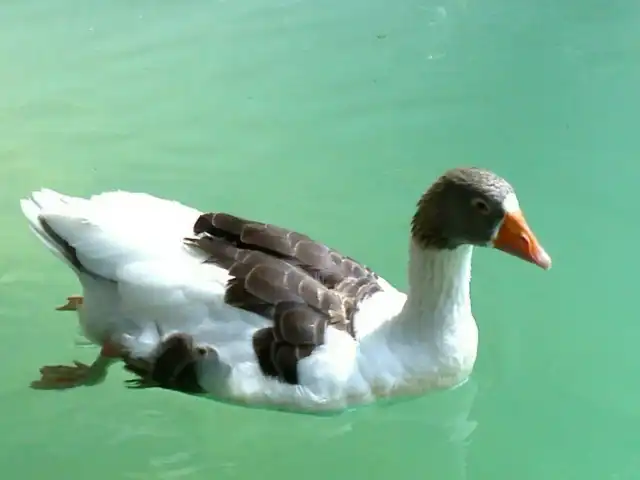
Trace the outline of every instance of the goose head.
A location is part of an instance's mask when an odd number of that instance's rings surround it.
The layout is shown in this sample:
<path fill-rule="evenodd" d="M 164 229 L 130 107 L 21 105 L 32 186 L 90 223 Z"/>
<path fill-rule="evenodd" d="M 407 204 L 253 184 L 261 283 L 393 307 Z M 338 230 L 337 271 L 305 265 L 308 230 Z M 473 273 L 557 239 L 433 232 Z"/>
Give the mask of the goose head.
<path fill-rule="evenodd" d="M 551 259 L 539 242 L 529 226 L 521 209 L 513 187 L 504 179 L 488 170 L 473 167 L 452 169 L 444 173 L 424 194 L 419 200 L 417 210 L 412 221 L 412 239 L 421 249 L 452 250 L 463 245 L 495 248 L 547 270 L 551 267 Z"/>

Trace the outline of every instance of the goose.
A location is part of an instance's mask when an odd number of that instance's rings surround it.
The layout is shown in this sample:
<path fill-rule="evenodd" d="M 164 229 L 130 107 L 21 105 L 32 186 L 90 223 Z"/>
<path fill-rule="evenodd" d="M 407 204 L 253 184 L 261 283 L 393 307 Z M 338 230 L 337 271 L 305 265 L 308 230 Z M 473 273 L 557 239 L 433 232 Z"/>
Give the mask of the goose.
<path fill-rule="evenodd" d="M 34 235 L 75 273 L 83 290 L 57 309 L 77 313 L 82 334 L 101 349 L 93 364 L 43 366 L 33 388 L 63 389 L 103 382 L 109 366 L 120 361 L 135 377 L 127 381 L 132 388 L 156 387 L 233 402 L 306 410 L 341 409 L 382 399 L 457 387 L 469 380 L 478 351 L 478 328 L 471 309 L 470 286 L 473 247 L 492 247 L 548 271 L 552 261 L 529 227 L 511 183 L 489 170 L 476 167 L 455 167 L 440 175 L 420 198 L 410 224 L 407 292 L 397 289 L 369 267 L 299 232 L 226 213 L 201 211 L 178 202 L 146 194 L 115 190 L 80 199 L 44 188 L 21 200 L 21 209 Z"/>

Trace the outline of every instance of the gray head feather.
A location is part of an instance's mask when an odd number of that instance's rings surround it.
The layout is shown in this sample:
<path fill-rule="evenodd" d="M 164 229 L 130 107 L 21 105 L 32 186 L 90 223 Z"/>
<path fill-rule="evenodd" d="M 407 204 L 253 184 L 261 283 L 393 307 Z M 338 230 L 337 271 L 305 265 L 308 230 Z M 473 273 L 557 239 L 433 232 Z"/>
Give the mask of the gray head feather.
<path fill-rule="evenodd" d="M 474 167 L 454 168 L 444 173 L 425 193 L 418 202 L 418 207 L 412 222 L 412 235 L 417 244 L 425 248 L 452 249 L 464 244 L 483 246 L 488 244 L 505 215 L 503 204 L 506 197 L 515 191 L 508 182 L 491 171 Z"/>

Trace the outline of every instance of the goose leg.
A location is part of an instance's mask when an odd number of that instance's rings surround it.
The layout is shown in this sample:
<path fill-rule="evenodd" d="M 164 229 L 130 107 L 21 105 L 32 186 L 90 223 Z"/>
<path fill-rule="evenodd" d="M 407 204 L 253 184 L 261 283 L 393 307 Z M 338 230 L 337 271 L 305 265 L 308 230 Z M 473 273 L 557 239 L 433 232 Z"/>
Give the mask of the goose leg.
<path fill-rule="evenodd" d="M 55 308 L 58 311 L 77 311 L 79 307 L 83 305 L 84 298 L 80 295 L 75 295 L 67 297 L 67 304 Z"/>
<path fill-rule="evenodd" d="M 106 342 L 101 349 L 100 353 L 94 362 L 90 365 L 75 361 L 73 366 L 63 365 L 43 366 L 40 370 L 41 378 L 31 383 L 31 388 L 42 390 L 57 390 L 68 389 L 83 386 L 92 386 L 102 383 L 106 378 L 110 366 L 121 359 L 120 349 L 116 346 Z"/>

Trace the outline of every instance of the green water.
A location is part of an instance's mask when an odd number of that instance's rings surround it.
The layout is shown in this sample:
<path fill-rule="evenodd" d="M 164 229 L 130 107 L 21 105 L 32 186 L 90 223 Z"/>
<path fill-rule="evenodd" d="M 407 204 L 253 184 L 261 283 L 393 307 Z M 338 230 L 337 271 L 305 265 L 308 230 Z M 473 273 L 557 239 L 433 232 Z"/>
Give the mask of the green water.
<path fill-rule="evenodd" d="M 540 480 L 640 479 L 640 361 L 637 356 L 640 325 L 635 307 L 637 256 L 632 253 L 640 233 L 636 207 L 640 148 L 637 120 L 640 103 L 640 3 L 634 1 L 466 0 L 261 0 L 192 2 L 65 0 L 50 2 L 4 0 L 0 6 L 0 210 L 1 214 L 0 289 L 2 383 L 0 389 L 0 466 L 6 478 L 76 479 L 313 479 L 344 478 Z M 242 408 L 157 390 L 135 391 L 124 389 L 125 373 L 116 367 L 104 385 L 64 392 L 33 391 L 27 387 L 41 365 L 93 359 L 96 350 L 74 346 L 77 327 L 73 316 L 52 310 L 79 287 L 72 274 L 31 236 L 19 211 L 18 198 L 43 185 L 79 196 L 113 188 L 145 191 L 209 210 L 226 210 L 299 229 L 371 265 L 393 283 L 404 288 L 408 223 L 418 196 L 446 167 L 470 163 L 494 169 L 513 183 L 532 227 L 555 261 L 549 273 L 492 250 L 476 252 L 472 293 L 481 342 L 477 366 L 470 382 L 461 388 L 390 406 L 376 406 L 326 418 Z"/>

